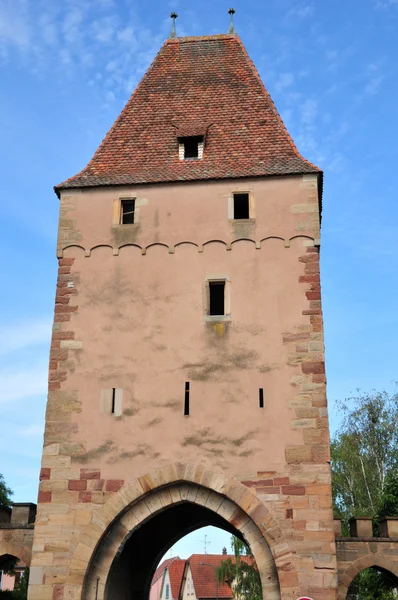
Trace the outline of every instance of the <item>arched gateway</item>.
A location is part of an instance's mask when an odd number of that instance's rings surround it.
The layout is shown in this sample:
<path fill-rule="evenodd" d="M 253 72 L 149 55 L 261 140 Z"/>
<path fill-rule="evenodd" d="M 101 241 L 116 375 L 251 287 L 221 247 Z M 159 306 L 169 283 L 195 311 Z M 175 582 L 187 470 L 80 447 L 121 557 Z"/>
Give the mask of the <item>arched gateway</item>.
<path fill-rule="evenodd" d="M 265 599 L 276 600 L 281 599 L 277 570 L 277 566 L 283 570 L 295 571 L 293 554 L 281 546 L 282 533 L 266 509 L 259 504 L 255 495 L 237 483 L 225 481 L 221 489 L 229 492 L 235 501 L 228 498 L 222 493 L 191 481 L 177 481 L 154 489 L 146 494 L 137 496 L 140 486 L 138 480 L 126 488 L 109 502 L 86 529 L 76 550 L 77 557 L 83 550 L 92 556 L 89 567 L 84 576 L 83 600 L 110 600 L 114 595 L 121 600 L 133 597 L 142 600 L 148 597 L 152 577 L 158 563 L 169 547 L 185 535 L 202 526 L 212 525 L 233 533 L 250 545 L 260 572 Z M 103 534 L 103 526 L 109 519 L 111 511 L 116 514 Z M 241 508 L 241 504 L 247 507 L 248 513 Z M 118 513 L 121 502 L 124 508 Z M 151 479 L 150 475 L 145 477 L 146 482 Z M 97 545 L 94 540 L 99 536 Z M 130 496 L 131 502 L 125 502 Z"/>
<path fill-rule="evenodd" d="M 61 204 L 57 253 L 59 263 L 39 501 L 34 540 L 29 600 L 146 600 L 150 578 L 162 553 L 179 537 L 203 524 L 216 524 L 249 542 L 260 570 L 265 600 L 293 600 L 302 595 L 318 600 L 337 599 L 336 550 L 333 526 L 319 264 L 322 172 L 298 153 L 238 35 L 230 34 L 168 39 L 88 166 L 55 188 Z M 145 556 L 137 554 L 136 545 L 145 546 Z"/>

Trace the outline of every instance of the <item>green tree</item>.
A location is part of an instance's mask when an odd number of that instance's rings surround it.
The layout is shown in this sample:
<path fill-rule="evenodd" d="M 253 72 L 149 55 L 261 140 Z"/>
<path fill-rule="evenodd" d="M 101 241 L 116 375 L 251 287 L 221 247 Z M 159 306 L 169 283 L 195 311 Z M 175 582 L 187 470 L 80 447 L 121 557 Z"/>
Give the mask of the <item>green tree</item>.
<path fill-rule="evenodd" d="M 27 600 L 28 589 L 29 575 L 29 567 L 25 568 L 25 569 L 23 574 L 19 581 L 19 582 L 14 591 L 14 600 Z"/>
<path fill-rule="evenodd" d="M 350 586 L 347 596 L 347 600 L 396 600 L 396 582 L 388 574 L 370 567 L 359 573 Z"/>
<path fill-rule="evenodd" d="M 390 471 L 387 475 L 385 481 L 384 488 L 382 492 L 379 504 L 378 517 L 391 516 L 398 516 L 398 471 Z"/>
<path fill-rule="evenodd" d="M 13 493 L 10 488 L 8 488 L 4 480 L 4 478 L 2 474 L 0 474 L 0 508 L 9 508 L 11 505 L 11 497 Z"/>
<path fill-rule="evenodd" d="M 346 522 L 350 516 L 378 516 L 385 498 L 386 489 L 393 491 L 392 483 L 389 483 L 398 465 L 398 430 L 396 426 L 398 415 L 398 394 L 390 395 L 386 392 L 359 393 L 355 396 L 337 405 L 343 416 L 343 423 L 331 442 L 331 460 L 333 493 L 335 514 L 342 517 Z"/>
<path fill-rule="evenodd" d="M 27 600 L 28 587 L 29 577 L 29 569 L 30 568 L 26 567 L 18 583 L 15 587 L 13 591 L 0 591 L 0 600 Z M 11 575 L 15 575 L 15 567 L 18 559 L 13 559 L 12 564 L 10 562 L 7 569 L 5 569 L 5 563 L 3 562 L 0 567 L 0 569 L 6 572 Z"/>
<path fill-rule="evenodd" d="M 217 576 L 219 583 L 225 582 L 231 587 L 234 598 L 241 600 L 262 600 L 263 597 L 260 576 L 252 554 L 249 547 L 244 544 L 241 540 L 234 536 L 231 536 L 231 545 L 234 556 L 234 561 L 229 558 L 223 561 L 217 569 Z"/>
<path fill-rule="evenodd" d="M 331 442 L 331 462 L 334 511 L 336 516 L 342 517 L 344 533 L 348 534 L 348 519 L 353 516 L 371 516 L 374 520 L 374 533 L 378 534 L 378 519 L 383 516 L 398 516 L 398 432 L 397 428 L 398 408 L 398 393 L 390 395 L 386 392 L 361 393 L 337 405 L 343 416 L 343 423 Z M 397 600 L 397 580 L 387 572 L 370 568 L 361 572 L 352 583 L 347 596 L 347 600 Z"/>

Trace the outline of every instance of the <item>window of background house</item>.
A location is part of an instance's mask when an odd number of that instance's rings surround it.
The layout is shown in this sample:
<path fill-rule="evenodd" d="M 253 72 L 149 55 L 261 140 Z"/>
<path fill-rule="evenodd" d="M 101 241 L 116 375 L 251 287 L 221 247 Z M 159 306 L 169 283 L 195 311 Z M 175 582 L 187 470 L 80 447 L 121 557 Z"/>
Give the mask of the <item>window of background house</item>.
<path fill-rule="evenodd" d="M 221 316 L 225 315 L 225 281 L 209 281 L 209 312 L 210 316 Z"/>
<path fill-rule="evenodd" d="M 184 160 L 189 159 L 195 159 L 202 158 L 203 154 L 203 137 L 199 136 L 193 136 L 191 137 L 182 138 L 180 143 L 182 144 L 184 152 L 183 156 Z"/>
<path fill-rule="evenodd" d="M 121 200 L 121 224 L 134 224 L 135 210 L 135 199 L 130 199 L 126 200 Z"/>
<path fill-rule="evenodd" d="M 249 219 L 249 193 L 233 193 L 234 211 L 234 219 Z"/>
<path fill-rule="evenodd" d="M 169 599 L 169 584 L 166 584 L 166 596 L 165 594 L 166 600 Z"/>

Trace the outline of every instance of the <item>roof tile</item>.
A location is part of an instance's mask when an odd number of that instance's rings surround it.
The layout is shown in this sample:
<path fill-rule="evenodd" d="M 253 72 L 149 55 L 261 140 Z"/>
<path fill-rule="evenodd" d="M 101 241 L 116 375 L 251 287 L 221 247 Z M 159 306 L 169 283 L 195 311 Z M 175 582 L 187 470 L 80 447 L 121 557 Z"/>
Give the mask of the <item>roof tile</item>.
<path fill-rule="evenodd" d="M 63 188 L 151 183 L 312 173 L 321 172 L 318 168 L 306 160 L 299 154 L 239 37 L 235 35 L 217 35 L 213 36 L 170 39 L 166 41 L 87 167 L 77 174 L 56 187 L 57 191 Z M 180 161 L 178 155 L 178 132 L 191 132 L 198 129 L 206 133 L 203 159 Z"/>
<path fill-rule="evenodd" d="M 171 595 L 174 600 L 178 600 L 186 561 L 181 559 L 174 559 L 168 567 L 171 589 Z"/>
<path fill-rule="evenodd" d="M 213 555 L 193 554 L 188 560 L 191 569 L 196 597 L 199 599 L 216 598 L 217 594 L 215 572 L 212 568 L 205 565 L 210 565 L 218 568 L 223 561 L 230 559 L 235 562 L 235 555 Z M 230 586 L 225 582 L 218 585 L 218 598 L 232 598 L 233 594 Z M 245 561 L 249 559 L 242 555 L 241 560 Z"/>

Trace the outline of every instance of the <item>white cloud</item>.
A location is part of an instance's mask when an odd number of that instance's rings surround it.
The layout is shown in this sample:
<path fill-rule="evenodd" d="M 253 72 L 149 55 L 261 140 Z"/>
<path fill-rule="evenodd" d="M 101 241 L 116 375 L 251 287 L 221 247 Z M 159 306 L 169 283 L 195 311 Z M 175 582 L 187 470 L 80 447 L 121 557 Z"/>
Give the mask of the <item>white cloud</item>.
<path fill-rule="evenodd" d="M 115 36 L 118 21 L 117 16 L 111 15 L 95 20 L 92 24 L 92 30 L 94 39 L 99 42 L 103 44 L 107 44 L 111 42 Z"/>
<path fill-rule="evenodd" d="M 64 17 L 63 24 L 63 29 L 64 37 L 67 42 L 72 45 L 77 43 L 81 41 L 81 36 L 80 27 L 83 21 L 83 10 L 76 8 L 72 8 L 74 9 L 69 10 Z"/>
<path fill-rule="evenodd" d="M 294 17 L 305 18 L 309 17 L 314 13 L 315 9 L 314 5 L 310 4 L 297 4 L 289 10 L 287 14 L 288 17 Z"/>
<path fill-rule="evenodd" d="M 6 355 L 27 348 L 43 344 L 50 344 L 52 325 L 52 319 L 48 317 L 44 317 L 25 322 L 21 322 L 12 324 L 6 324 L 0 325 L 0 355 Z"/>
<path fill-rule="evenodd" d="M 309 99 L 302 103 L 300 108 L 301 112 L 301 118 L 303 123 L 307 125 L 312 124 L 316 118 L 318 111 L 318 104 L 316 100 Z"/>
<path fill-rule="evenodd" d="M 0 46 L 6 47 L 7 45 L 16 46 L 22 49 L 28 49 L 30 41 L 30 33 L 28 11 L 28 0 L 3 0 L 0 6 Z"/>
<path fill-rule="evenodd" d="M 384 75 L 380 75 L 373 77 L 365 87 L 365 91 L 364 89 L 366 95 L 373 95 L 377 93 L 384 79 Z"/>
<path fill-rule="evenodd" d="M 368 80 L 364 88 L 364 95 L 367 96 L 375 95 L 379 90 L 381 85 L 385 78 L 385 74 L 381 72 L 381 66 L 383 61 L 382 60 L 377 63 L 372 63 L 368 64 L 367 69 L 367 76 Z"/>
<path fill-rule="evenodd" d="M 48 367 L 46 363 L 38 364 L 34 366 L 30 366 L 25 368 L 19 367 L 3 368 L 0 372 L 0 404 L 46 394 L 47 392 L 47 381 Z"/>
<path fill-rule="evenodd" d="M 277 92 L 281 92 L 292 85 L 293 85 L 295 79 L 293 73 L 288 72 L 286 73 L 280 73 L 280 74 L 277 81 L 275 85 L 275 88 Z"/>
<path fill-rule="evenodd" d="M 142 76 L 167 35 L 170 23 L 159 25 L 160 32 L 155 32 L 144 25 L 139 15 L 130 7 L 128 16 L 123 15 L 121 5 L 113 0 L 66 0 L 62 3 L 51 0 L 0 0 L 0 61 L 5 62 L 21 58 L 15 54 L 15 45 L 20 51 L 24 66 L 42 79 L 45 73 L 62 77 L 66 75 L 71 79 L 77 74 L 84 75 L 89 85 L 98 87 L 105 92 L 111 91 L 124 100 L 126 95 Z M 103 70 L 106 63 L 114 65 L 112 77 L 103 78 L 100 82 L 96 80 L 95 73 Z"/>
<path fill-rule="evenodd" d="M 122 29 L 117 33 L 117 39 L 122 42 L 131 44 L 133 42 L 134 38 L 134 30 L 133 28 L 129 26 Z"/>
<path fill-rule="evenodd" d="M 398 6 L 398 0 L 378 0 L 375 5 L 375 8 L 378 9 L 388 8 L 392 6 Z"/>

